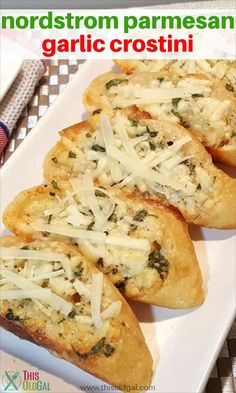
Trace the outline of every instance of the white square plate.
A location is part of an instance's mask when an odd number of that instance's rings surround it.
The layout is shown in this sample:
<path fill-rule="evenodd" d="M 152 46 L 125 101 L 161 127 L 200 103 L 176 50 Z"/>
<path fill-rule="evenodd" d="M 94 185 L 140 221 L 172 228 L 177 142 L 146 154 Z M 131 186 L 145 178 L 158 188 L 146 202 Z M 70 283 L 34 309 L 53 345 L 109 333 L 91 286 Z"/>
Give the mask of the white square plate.
<path fill-rule="evenodd" d="M 155 361 L 154 375 L 152 383 L 158 393 L 195 393 L 203 390 L 215 361 L 234 318 L 235 312 L 235 239 L 233 231 L 210 230 L 197 227 L 192 227 L 191 233 L 207 287 L 207 296 L 203 305 L 199 308 L 188 310 L 171 310 L 158 307 L 132 303 L 133 308 L 140 321 L 146 339 Z M 1 205 L 3 209 L 7 204 L 19 191 L 42 182 L 42 164 L 45 155 L 58 139 L 58 131 L 67 126 L 80 121 L 85 116 L 82 101 L 82 94 L 92 79 L 101 73 L 112 70 L 112 61 L 97 61 L 88 61 L 81 67 L 76 75 L 56 101 L 48 110 L 3 168 L 2 172 Z M 21 371 L 25 369 L 32 371 L 38 367 L 43 378 L 50 382 L 52 392 L 80 392 L 83 385 L 87 385 L 101 388 L 105 385 L 100 381 L 70 364 L 55 358 L 46 351 L 30 343 L 19 339 L 12 334 L 1 329 L 2 360 L 1 364 L 2 370 L 14 370 Z M 108 387 L 102 389 L 109 391 Z"/>

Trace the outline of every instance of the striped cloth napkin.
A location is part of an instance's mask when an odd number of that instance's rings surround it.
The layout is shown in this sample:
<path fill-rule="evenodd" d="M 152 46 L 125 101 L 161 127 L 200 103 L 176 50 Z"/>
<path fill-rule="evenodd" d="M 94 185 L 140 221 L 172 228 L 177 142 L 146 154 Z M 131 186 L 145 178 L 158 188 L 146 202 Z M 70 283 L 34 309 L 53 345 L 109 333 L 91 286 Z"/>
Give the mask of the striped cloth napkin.
<path fill-rule="evenodd" d="M 25 107 L 30 100 L 34 92 L 36 86 L 38 82 L 44 73 L 46 68 L 42 60 L 25 60 L 20 71 L 15 80 L 2 100 L 0 104 L 0 153 L 3 151 L 9 139 L 17 121 L 22 113 Z"/>

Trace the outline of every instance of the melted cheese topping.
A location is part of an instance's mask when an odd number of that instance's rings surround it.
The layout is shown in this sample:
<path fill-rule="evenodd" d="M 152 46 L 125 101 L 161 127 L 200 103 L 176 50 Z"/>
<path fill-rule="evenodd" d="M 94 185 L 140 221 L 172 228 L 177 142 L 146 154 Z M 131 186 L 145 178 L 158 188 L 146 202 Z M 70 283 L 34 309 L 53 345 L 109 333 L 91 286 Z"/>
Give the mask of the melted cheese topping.
<path fill-rule="evenodd" d="M 143 141 L 136 145 L 135 153 L 130 150 L 130 155 L 125 147 L 129 138 L 127 132 L 123 133 L 123 137 L 121 137 L 121 147 L 119 150 L 115 145 L 115 136 L 120 136 L 121 134 L 118 130 L 117 135 L 110 134 L 111 126 L 109 128 L 109 134 L 107 133 L 105 142 L 107 155 L 117 160 L 117 164 L 120 164 L 124 179 L 116 186 L 122 187 L 130 183 L 136 183 L 141 191 L 145 191 L 154 184 L 158 184 L 159 188 L 165 186 L 162 192 L 168 191 L 167 187 L 170 188 L 174 191 L 180 191 L 184 194 L 189 195 L 193 195 L 197 187 L 192 182 L 190 176 L 181 177 L 181 176 L 177 177 L 174 169 L 178 168 L 182 162 L 190 158 L 190 156 L 178 154 L 185 145 L 192 140 L 191 136 L 189 135 L 184 136 L 173 142 L 171 146 L 167 146 L 159 151 L 154 143 L 150 144 L 149 142 Z M 118 121 L 116 121 L 115 130 L 121 127 L 125 129 L 128 125 L 126 121 L 118 114 L 117 115 Z M 101 124 L 103 136 L 104 134 L 104 126 L 105 122 L 102 117 Z M 155 154 L 152 155 L 151 147 L 155 149 Z"/>
<path fill-rule="evenodd" d="M 120 112 L 110 125 L 108 118 L 102 116 L 100 125 L 98 124 L 96 130 L 88 136 L 84 133 L 81 143 L 79 163 L 85 161 L 83 169 L 91 171 L 95 179 L 103 186 L 117 188 L 125 187 L 133 191 L 137 188 L 142 193 L 147 193 L 147 196 L 158 195 L 167 199 L 169 203 L 175 206 L 184 214 L 196 216 L 206 201 L 212 199 L 215 177 L 209 175 L 208 163 L 199 161 L 195 156 L 195 151 L 189 135 L 183 136 L 166 127 L 156 129 L 156 121 L 148 120 L 135 120 L 127 118 L 126 114 Z M 94 151 L 94 145 L 97 149 L 98 135 L 102 148 L 97 160 L 89 161 L 86 158 L 89 151 Z M 118 183 L 113 176 L 109 162 L 110 157 L 113 159 L 122 176 Z M 129 145 L 135 140 L 133 146 L 136 156 L 136 159 L 133 151 L 130 156 L 126 149 L 127 137 Z M 207 183 L 202 180 L 203 178 L 195 168 L 199 168 L 209 180 Z M 78 176 L 76 160 L 74 160 L 73 176 Z M 94 259 L 97 254 L 95 248 L 89 249 Z M 122 133 L 117 129 L 123 127 Z M 98 170 L 102 166 L 102 171 Z M 69 148 L 72 149 L 72 143 Z"/>
<path fill-rule="evenodd" d="M 2 268 L 1 273 L 2 277 L 6 278 L 9 282 L 15 285 L 16 287 L 27 290 L 40 290 L 41 288 L 40 286 L 34 283 L 33 283 L 29 280 L 20 276 L 19 275 L 7 270 L 3 269 Z M 70 313 L 72 309 L 72 305 L 61 297 L 60 297 L 54 293 L 53 294 L 50 290 L 50 295 L 47 297 L 39 297 L 43 302 L 62 313 L 66 316 Z M 4 290 L 3 293 L 4 295 Z"/>
<path fill-rule="evenodd" d="M 121 307 L 120 301 L 112 302 L 108 299 L 104 299 L 104 286 L 102 273 L 85 274 L 85 266 L 81 267 L 77 257 L 69 258 L 63 254 L 45 250 L 25 249 L 21 249 L 14 247 L 1 247 L 0 251 L 1 255 L 1 293 L 0 300 L 18 300 L 31 299 L 39 309 L 49 317 L 53 310 L 59 311 L 66 317 L 74 318 L 78 307 L 80 315 L 81 313 L 81 304 L 86 313 L 79 316 L 85 318 L 80 320 L 81 323 L 87 323 L 88 319 L 95 329 L 99 329 L 103 327 L 103 321 L 111 318 L 118 317 Z M 78 294 L 79 297 L 76 303 L 71 301 L 71 296 Z M 80 279 L 76 278 L 78 266 L 79 268 Z M 73 312 L 73 316 L 68 315 Z"/>
<path fill-rule="evenodd" d="M 90 208 L 88 200 L 83 200 L 83 205 L 77 191 L 78 183 L 73 179 L 73 189 L 60 196 L 50 197 L 44 205 L 49 211 L 57 211 L 57 207 L 60 206 L 60 213 L 52 214 L 49 219 L 44 210 L 35 214 L 37 218 L 33 219 L 31 225 L 34 230 L 50 234 L 50 238 L 58 238 L 58 235 L 65 236 L 73 239 L 79 246 L 82 253 L 96 263 L 107 274 L 111 276 L 114 283 L 121 281 L 128 277 L 129 281 L 136 285 L 136 281 L 141 274 L 152 276 L 152 280 L 153 285 L 158 279 L 161 282 L 158 271 L 149 267 L 148 262 L 149 255 L 152 250 L 154 241 L 159 240 L 157 218 L 152 215 L 152 212 L 144 211 L 144 218 L 136 219 L 136 215 L 145 208 L 143 205 L 132 207 L 120 198 L 117 198 L 113 192 L 108 192 L 106 189 L 94 187 L 93 190 L 95 196 L 100 210 L 106 219 L 99 232 L 94 229 L 95 216 Z M 63 268 L 63 277 L 66 273 L 66 266 L 60 263 L 58 273 L 50 271 L 48 274 L 55 289 L 62 285 L 66 293 L 70 293 L 61 274 Z M 91 288 L 84 286 L 78 278 L 73 286 L 74 290 L 84 295 L 87 300 L 91 300 Z M 75 212 L 74 220 L 70 220 L 70 226 L 68 223 L 71 212 Z M 143 229 L 149 224 L 151 229 Z M 40 278 L 45 273 L 40 272 Z M 34 208 L 30 214 L 34 215 Z M 55 259 L 59 259 L 56 254 Z M 147 272 L 151 269 L 151 274 Z M 83 220 L 79 219 L 82 215 Z M 77 212 L 79 216 L 77 221 Z M 147 283 L 150 284 L 150 278 Z M 142 285 L 145 287 L 145 281 Z"/>
<path fill-rule="evenodd" d="M 47 300 L 51 295 L 51 291 L 50 289 L 40 288 L 39 289 L 11 290 L 6 290 L 1 292 L 0 294 L 0 298 L 1 300 L 8 299 L 8 300 L 13 299 L 17 299 L 34 298 L 43 299 Z"/>
<path fill-rule="evenodd" d="M 223 98 L 216 97 L 212 88 L 212 81 L 208 79 L 199 79 L 190 77 L 186 77 L 174 83 L 173 81 L 161 78 L 159 81 L 157 78 L 143 80 L 138 83 L 135 76 L 131 76 L 126 84 L 120 84 L 104 90 L 106 96 L 113 107 L 119 107 L 124 108 L 135 104 L 139 109 L 149 112 L 153 118 L 158 118 L 179 123 L 197 133 L 206 144 L 210 146 L 216 146 L 231 139 L 235 132 L 235 122 L 233 118 L 232 100 Z"/>
<path fill-rule="evenodd" d="M 180 76 L 183 77 L 189 74 L 202 74 L 220 79 L 226 84 L 229 83 L 233 88 L 236 93 L 236 70 L 235 61 L 223 60 L 157 60 L 159 61 L 151 60 L 139 60 L 131 62 L 139 72 L 158 72 L 162 70 L 168 70 L 175 73 Z"/>
<path fill-rule="evenodd" d="M 60 261 L 60 262 L 64 261 L 68 262 L 68 258 L 61 254 L 49 251 L 33 250 L 29 250 L 14 248 L 5 247 L 1 247 L 1 255 L 0 253 L 1 258 L 6 259 L 24 259 L 39 260 L 39 259 L 43 261 Z"/>
<path fill-rule="evenodd" d="M 209 93 L 210 90 L 206 87 L 193 85 L 177 87 L 173 85 L 170 87 L 156 88 L 153 86 L 147 87 L 143 87 L 137 84 L 135 85 L 130 84 L 126 89 L 119 87 L 115 87 L 116 91 L 116 97 L 112 100 L 112 104 L 124 108 L 128 106 L 135 105 L 139 107 L 154 104 L 159 104 L 167 102 L 171 102 L 173 99 L 180 98 L 190 99 L 193 94 L 202 94 Z"/>

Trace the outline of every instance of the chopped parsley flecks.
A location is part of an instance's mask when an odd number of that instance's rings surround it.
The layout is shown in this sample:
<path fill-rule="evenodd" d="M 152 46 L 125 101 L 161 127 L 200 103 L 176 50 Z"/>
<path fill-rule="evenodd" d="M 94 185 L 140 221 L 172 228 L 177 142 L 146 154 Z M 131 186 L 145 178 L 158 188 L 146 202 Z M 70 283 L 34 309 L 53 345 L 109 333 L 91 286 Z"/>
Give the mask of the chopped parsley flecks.
<path fill-rule="evenodd" d="M 108 221 L 116 223 L 117 221 L 117 216 L 114 211 L 115 211 L 117 205 L 116 205 L 112 214 L 109 216 Z"/>
<path fill-rule="evenodd" d="M 93 230 L 93 229 L 95 222 L 93 221 L 87 226 L 87 230 Z"/>
<path fill-rule="evenodd" d="M 100 257 L 97 261 L 97 266 L 104 267 L 104 262 L 103 258 Z"/>
<path fill-rule="evenodd" d="M 143 222 L 147 215 L 148 215 L 147 211 L 143 209 L 143 210 L 138 211 L 133 218 L 134 221 Z"/>
<path fill-rule="evenodd" d="M 50 224 L 50 223 L 52 219 L 52 215 L 51 213 L 48 217 L 47 223 Z"/>
<path fill-rule="evenodd" d="M 91 149 L 98 152 L 105 152 L 106 150 L 104 147 L 97 144 L 96 144 L 92 146 Z"/>
<path fill-rule="evenodd" d="M 117 79 L 113 79 L 106 83 L 105 85 L 106 89 L 109 89 L 114 86 L 117 86 L 124 83 L 128 83 L 128 79 L 119 79 L 115 78 Z"/>
<path fill-rule="evenodd" d="M 129 119 L 131 123 L 131 124 L 133 127 L 137 127 L 139 125 L 139 121 L 135 119 L 131 118 L 133 119 Z"/>
<path fill-rule="evenodd" d="M 13 310 L 10 308 L 9 308 L 6 313 L 5 315 L 8 320 L 11 321 L 19 322 L 23 322 L 23 319 L 13 313 Z"/>
<path fill-rule="evenodd" d="M 103 110 L 99 108 L 99 109 L 94 110 L 92 113 L 93 116 L 97 114 L 100 114 L 102 111 Z"/>
<path fill-rule="evenodd" d="M 191 97 L 196 98 L 203 97 L 203 95 L 202 94 L 198 94 L 196 93 L 191 95 L 193 96 Z"/>
<path fill-rule="evenodd" d="M 69 151 L 68 156 L 68 158 L 76 158 L 77 157 L 76 153 L 72 152 L 73 151 Z"/>
<path fill-rule="evenodd" d="M 125 289 L 128 279 L 128 277 L 126 277 L 122 280 L 119 280 L 119 281 L 115 283 L 116 288 L 122 293 L 126 292 L 125 291 Z"/>
<path fill-rule="evenodd" d="M 191 175 L 193 175 L 195 173 L 195 169 L 196 165 L 191 163 L 189 165 L 189 170 Z"/>
<path fill-rule="evenodd" d="M 95 196 L 100 197 L 107 197 L 107 195 L 103 192 L 102 191 L 97 189 L 96 191 L 95 189 Z"/>
<path fill-rule="evenodd" d="M 59 189 L 57 182 L 54 180 L 52 180 L 51 183 L 54 189 Z"/>
<path fill-rule="evenodd" d="M 155 146 L 152 142 L 149 142 L 149 144 L 150 150 L 155 151 L 156 147 Z"/>
<path fill-rule="evenodd" d="M 76 313 L 76 312 L 73 308 L 70 313 L 68 315 L 69 318 L 73 319 L 75 317 Z"/>
<path fill-rule="evenodd" d="M 169 261 L 161 254 L 160 250 L 154 250 L 149 254 L 148 261 L 148 267 L 152 268 L 157 270 L 159 274 L 161 279 L 163 280 L 167 277 L 169 269 Z"/>
<path fill-rule="evenodd" d="M 175 108 L 176 108 L 178 104 L 181 99 L 182 98 L 174 98 L 173 100 L 172 98 L 172 103 Z"/>
<path fill-rule="evenodd" d="M 82 262 L 80 262 L 76 268 L 75 272 L 74 270 L 74 275 L 77 277 L 81 277 L 82 274 L 84 269 L 83 266 Z"/>
<path fill-rule="evenodd" d="M 90 356 L 96 354 L 103 354 L 107 357 L 111 356 L 114 352 L 115 350 L 114 346 L 113 348 L 110 344 L 105 343 L 106 338 L 104 337 L 103 336 L 88 352 L 82 353 L 77 352 L 79 351 L 75 351 L 79 357 L 79 358 L 83 359 L 87 359 Z"/>
<path fill-rule="evenodd" d="M 157 132 L 155 131 L 151 131 L 147 125 L 146 127 L 146 131 L 149 135 L 152 139 L 153 138 L 157 136 Z"/>
<path fill-rule="evenodd" d="M 225 87 L 228 91 L 233 92 L 234 92 L 234 88 L 233 85 L 229 84 L 231 83 L 226 83 Z"/>

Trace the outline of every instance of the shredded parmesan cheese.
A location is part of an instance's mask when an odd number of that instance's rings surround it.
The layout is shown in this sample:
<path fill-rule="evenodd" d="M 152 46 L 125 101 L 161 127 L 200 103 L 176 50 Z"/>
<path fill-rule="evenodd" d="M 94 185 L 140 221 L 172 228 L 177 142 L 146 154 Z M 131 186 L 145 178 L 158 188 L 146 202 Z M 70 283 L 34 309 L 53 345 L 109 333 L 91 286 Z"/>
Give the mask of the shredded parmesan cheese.
<path fill-rule="evenodd" d="M 102 320 L 111 319 L 109 318 L 117 317 L 120 313 L 122 305 L 122 303 L 119 299 L 119 301 L 114 302 L 109 305 L 106 309 L 102 311 L 101 316 Z"/>
<path fill-rule="evenodd" d="M 123 145 L 125 152 L 130 156 L 137 160 L 139 159 L 135 151 L 132 143 L 127 133 L 125 125 L 119 112 L 119 110 L 116 115 L 116 127 Z"/>
<path fill-rule="evenodd" d="M 74 287 L 78 294 L 85 296 L 86 299 L 91 300 L 91 289 L 81 281 L 78 278 L 73 284 Z"/>
<path fill-rule="evenodd" d="M 51 290 L 46 288 L 40 288 L 40 289 L 20 290 L 5 290 L 1 291 L 0 295 L 0 299 L 2 300 L 7 299 L 5 300 L 16 299 L 37 298 L 42 299 L 47 299 L 51 294 Z"/>
<path fill-rule="evenodd" d="M 1 275 L 19 288 L 26 290 L 41 290 L 42 288 L 38 285 L 29 280 L 22 277 L 15 273 L 9 271 L 5 269 L 1 269 Z M 66 316 L 69 314 L 72 309 L 72 304 L 66 301 L 66 300 L 59 296 L 53 293 L 51 293 L 46 300 L 46 298 L 41 299 L 43 302 L 49 305 L 62 313 Z"/>
<path fill-rule="evenodd" d="M 203 94 L 210 89 L 205 86 L 190 85 L 185 87 L 160 88 L 153 88 L 155 87 L 148 88 L 144 88 L 140 87 L 139 89 L 132 89 L 132 96 L 125 100 L 124 96 L 118 95 L 113 101 L 114 105 L 124 108 L 128 106 L 135 105 L 142 105 L 157 104 L 171 101 L 172 99 L 179 98 L 190 98 L 194 94 Z"/>
<path fill-rule="evenodd" d="M 0 255 L 2 259 L 28 259 L 46 261 L 58 261 L 62 262 L 69 259 L 62 254 L 50 251 L 38 250 L 27 250 L 15 248 L 5 247 L 1 247 L 0 250 Z"/>
<path fill-rule="evenodd" d="M 124 247 L 132 249 L 147 251 L 150 251 L 151 247 L 150 241 L 147 239 L 141 239 L 133 238 L 129 236 L 121 236 L 117 237 L 108 235 L 106 239 L 106 244 L 112 245 L 115 246 Z"/>
<path fill-rule="evenodd" d="M 46 224 L 37 224 L 32 223 L 31 225 L 34 230 L 43 232 L 45 231 L 49 233 L 54 233 L 69 237 L 85 239 L 97 242 L 105 242 L 106 235 L 102 232 L 72 228 L 70 225 L 66 225 Z"/>
<path fill-rule="evenodd" d="M 119 161 L 121 162 L 121 164 L 137 177 L 141 177 L 152 182 L 157 182 L 163 185 L 167 185 L 177 190 L 184 190 L 184 186 L 178 182 L 174 180 L 169 178 L 169 177 L 155 171 L 143 165 L 141 161 L 136 161 L 115 147 L 109 146 L 108 153 Z"/>

